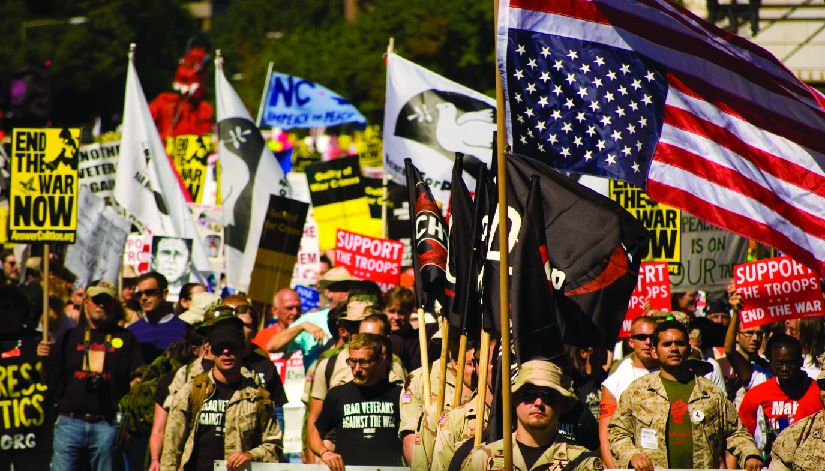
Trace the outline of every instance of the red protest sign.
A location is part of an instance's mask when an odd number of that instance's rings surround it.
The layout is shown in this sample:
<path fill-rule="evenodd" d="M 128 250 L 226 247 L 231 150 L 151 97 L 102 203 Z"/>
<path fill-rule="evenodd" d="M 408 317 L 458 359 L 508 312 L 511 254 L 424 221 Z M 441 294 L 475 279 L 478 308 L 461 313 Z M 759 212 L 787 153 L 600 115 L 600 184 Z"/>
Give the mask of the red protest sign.
<path fill-rule="evenodd" d="M 734 269 L 734 275 L 737 291 L 742 294 L 743 304 L 740 314 L 744 329 L 779 321 L 809 317 L 823 316 L 823 295 L 820 287 L 818 274 L 788 257 L 778 257 L 737 265 Z"/>
<path fill-rule="evenodd" d="M 339 229 L 337 233 L 335 253 L 335 266 L 344 266 L 353 277 L 376 282 L 381 288 L 385 292 L 399 284 L 403 251 L 403 243 L 398 241 L 378 238 L 362 235 Z"/>
<path fill-rule="evenodd" d="M 635 319 L 643 314 L 643 307 L 648 297 L 651 302 L 651 306 L 653 310 L 669 311 L 671 306 L 670 293 L 670 285 L 667 262 L 653 262 L 651 263 L 642 263 L 639 268 L 638 283 L 630 299 L 627 313 L 619 337 L 627 339 L 630 335 L 630 326 Z"/>

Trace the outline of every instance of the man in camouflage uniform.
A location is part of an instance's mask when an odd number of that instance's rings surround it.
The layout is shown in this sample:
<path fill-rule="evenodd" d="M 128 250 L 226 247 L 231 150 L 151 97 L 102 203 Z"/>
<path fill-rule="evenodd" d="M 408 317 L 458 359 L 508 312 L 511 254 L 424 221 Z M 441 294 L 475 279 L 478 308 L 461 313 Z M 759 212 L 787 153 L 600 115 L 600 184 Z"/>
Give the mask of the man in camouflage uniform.
<path fill-rule="evenodd" d="M 516 406 L 517 428 L 509 439 L 513 439 L 512 456 L 513 469 L 519 471 L 545 469 L 573 471 L 603 470 L 602 462 L 585 448 L 564 437 L 558 432 L 557 423 L 561 414 L 571 409 L 578 401 L 572 389 L 572 382 L 557 365 L 547 361 L 533 360 L 522 364 L 511 388 L 513 395 L 513 401 Z M 504 470 L 504 454 L 503 439 L 493 443 L 476 447 L 463 464 L 460 471 Z"/>
<path fill-rule="evenodd" d="M 781 432 L 774 442 L 771 452 L 771 461 L 767 471 L 809 471 L 825 469 L 825 411 L 820 411 L 794 423 Z M 825 406 L 825 369 L 823 369 L 817 377 L 817 384 L 820 390 L 820 398 Z M 825 362 L 825 354 L 819 357 L 820 363 Z"/>
<path fill-rule="evenodd" d="M 610 447 L 617 468 L 633 468 L 638 471 L 668 468 L 717 469 L 727 449 L 736 458 L 739 465 L 750 471 L 761 469 L 762 462 L 753 438 L 742 425 L 733 405 L 712 382 L 692 372 L 688 367 L 688 332 L 683 324 L 673 319 L 658 324 L 653 334 L 654 349 L 653 354 L 659 361 L 661 370 L 644 376 L 636 380 L 621 394 L 617 409 L 608 426 Z"/>

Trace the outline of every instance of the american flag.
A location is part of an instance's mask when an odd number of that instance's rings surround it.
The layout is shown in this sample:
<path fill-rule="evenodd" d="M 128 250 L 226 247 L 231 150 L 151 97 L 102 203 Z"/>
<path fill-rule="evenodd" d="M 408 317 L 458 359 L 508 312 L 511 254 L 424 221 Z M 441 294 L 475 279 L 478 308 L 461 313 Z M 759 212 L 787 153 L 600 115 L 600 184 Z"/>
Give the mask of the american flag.
<path fill-rule="evenodd" d="M 766 50 L 721 30 L 666 0 L 502 0 L 499 13 L 498 55 L 506 99 L 507 138 L 515 153 L 533 157 L 564 171 L 596 175 L 626 181 L 646 189 L 652 199 L 682 209 L 724 229 L 772 246 L 825 274 L 825 97 L 801 82 Z"/>

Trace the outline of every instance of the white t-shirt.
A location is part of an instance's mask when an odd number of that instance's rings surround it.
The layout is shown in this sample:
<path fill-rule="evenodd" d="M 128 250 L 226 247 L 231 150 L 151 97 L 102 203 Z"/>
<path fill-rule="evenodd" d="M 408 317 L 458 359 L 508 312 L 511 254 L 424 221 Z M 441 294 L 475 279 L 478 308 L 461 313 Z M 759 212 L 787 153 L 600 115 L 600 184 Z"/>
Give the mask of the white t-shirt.
<path fill-rule="evenodd" d="M 802 370 L 811 378 L 815 380 L 820 375 L 821 368 L 817 366 L 813 358 L 810 354 L 804 354 L 803 357 L 803 361 Z"/>
<path fill-rule="evenodd" d="M 637 368 L 633 366 L 632 357 L 626 357 L 621 363 L 615 371 L 607 378 L 603 381 L 602 386 L 606 388 L 613 396 L 618 404 L 621 393 L 635 380 L 651 372 L 659 370 L 658 367 L 649 370 L 645 368 Z"/>
<path fill-rule="evenodd" d="M 704 360 L 712 365 L 712 371 L 705 375 L 705 378 L 711 381 L 727 396 L 725 381 L 718 363 L 715 359 L 707 357 Z"/>

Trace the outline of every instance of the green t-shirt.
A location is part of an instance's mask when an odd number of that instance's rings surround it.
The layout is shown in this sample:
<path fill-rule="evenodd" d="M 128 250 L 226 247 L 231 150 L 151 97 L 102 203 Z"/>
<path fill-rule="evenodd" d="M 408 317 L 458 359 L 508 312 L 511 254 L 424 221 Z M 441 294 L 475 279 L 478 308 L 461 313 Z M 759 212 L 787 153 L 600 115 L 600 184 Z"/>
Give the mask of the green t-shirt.
<path fill-rule="evenodd" d="M 686 383 L 682 383 L 661 377 L 670 405 L 666 431 L 667 437 L 667 449 L 669 460 L 668 467 L 672 469 L 693 469 L 693 443 L 692 424 L 688 402 L 695 384 L 695 378 Z"/>

